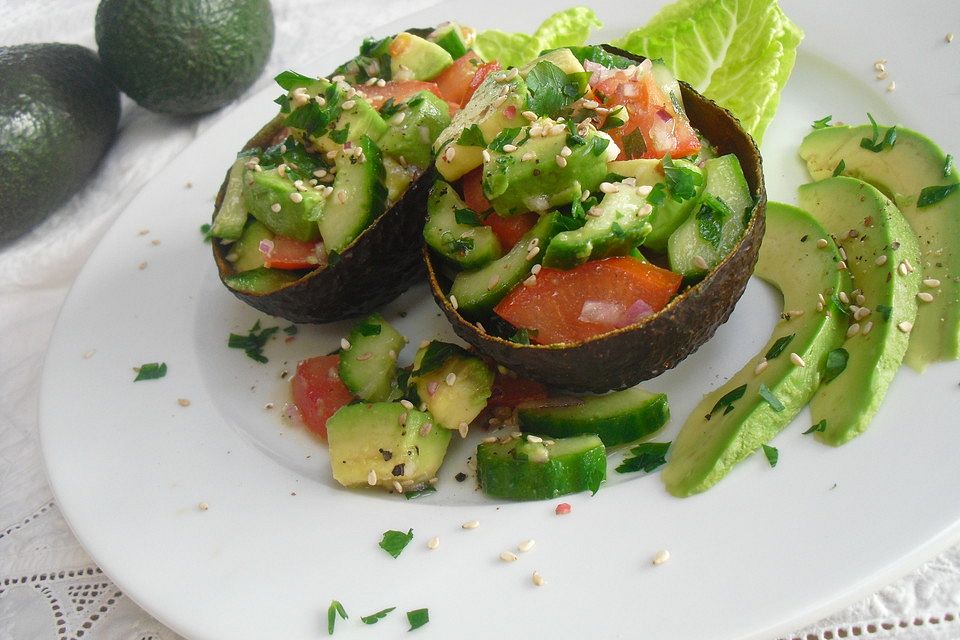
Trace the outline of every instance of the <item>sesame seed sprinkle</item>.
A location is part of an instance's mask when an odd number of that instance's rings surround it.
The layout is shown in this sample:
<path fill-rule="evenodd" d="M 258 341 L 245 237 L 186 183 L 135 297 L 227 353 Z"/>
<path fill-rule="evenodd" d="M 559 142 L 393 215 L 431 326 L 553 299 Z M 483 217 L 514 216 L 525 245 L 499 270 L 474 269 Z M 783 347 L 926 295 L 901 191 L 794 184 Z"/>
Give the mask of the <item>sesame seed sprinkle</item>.
<path fill-rule="evenodd" d="M 819 248 L 825 248 L 827 247 L 829 243 L 826 239 L 822 238 L 821 238 L 817 240 L 816 246 Z"/>
<path fill-rule="evenodd" d="M 517 146 L 512 144 L 507 144 L 503 145 L 503 151 L 507 153 L 511 153 L 517 150 Z"/>
<path fill-rule="evenodd" d="M 303 197 L 301 193 L 299 192 L 294 192 L 289 195 L 290 200 L 295 203 L 298 204 L 302 202 L 303 201 Z"/>
<path fill-rule="evenodd" d="M 538 571 L 534 571 L 532 575 L 532 581 L 535 586 L 543 586 L 547 583 L 542 576 Z"/>
<path fill-rule="evenodd" d="M 517 549 L 521 552 L 525 553 L 531 550 L 536 544 L 534 539 L 528 539 L 521 542 L 517 545 Z"/>
<path fill-rule="evenodd" d="M 854 320 L 859 321 L 865 318 L 871 314 L 872 310 L 866 307 L 858 307 L 854 313 Z"/>
<path fill-rule="evenodd" d="M 356 105 L 356 101 L 354 100 L 348 100 L 343 102 L 341 106 L 343 110 L 349 110 L 355 107 Z"/>
<path fill-rule="evenodd" d="M 555 158 L 556 164 L 561 168 L 565 168 L 567 165 L 567 161 L 565 157 L 561 155 L 556 155 Z"/>
<path fill-rule="evenodd" d="M 847 338 L 851 338 L 852 337 L 859 333 L 861 328 L 859 324 L 855 322 L 848 327 L 846 334 Z"/>
<path fill-rule="evenodd" d="M 757 364 L 754 370 L 754 374 L 757 375 L 761 374 L 768 366 L 768 362 L 766 358 L 762 358 Z"/>
<path fill-rule="evenodd" d="M 405 493 L 404 492 L 403 488 L 399 481 L 394 480 L 392 485 L 395 492 L 399 494 Z"/>
<path fill-rule="evenodd" d="M 542 264 L 535 264 L 531 269 L 531 274 L 535 275 L 539 273 L 540 272 L 542 268 Z"/>
<path fill-rule="evenodd" d="M 143 270 L 147 268 L 148 263 L 145 261 L 138 264 L 138 268 L 139 270 Z M 229 255 L 228 258 L 229 260 Z"/>
<path fill-rule="evenodd" d="M 906 262 L 901 262 L 898 267 L 898 269 L 899 273 L 903 276 L 907 276 L 908 274 L 908 269 L 905 263 Z"/>
<path fill-rule="evenodd" d="M 493 290 L 499 284 L 500 280 L 500 275 L 494 274 L 488 282 L 487 286 L 487 290 Z"/>
<path fill-rule="evenodd" d="M 400 111 L 390 118 L 390 123 L 393 125 L 400 125 L 404 120 L 406 116 L 406 112 Z"/>
<path fill-rule="evenodd" d="M 483 148 L 482 153 L 482 157 L 484 162 L 489 163 L 491 160 L 491 156 L 488 150 Z"/>
<path fill-rule="evenodd" d="M 532 246 L 528 251 L 526 258 L 528 261 L 533 259 L 539 254 L 540 250 L 539 246 Z"/>
<path fill-rule="evenodd" d="M 653 186 L 649 185 L 641 185 L 637 187 L 637 194 L 644 197 L 648 196 L 652 191 Z"/>
<path fill-rule="evenodd" d="M 531 443 L 535 443 L 535 444 L 543 442 L 542 438 L 538 436 L 530 434 L 531 435 L 527 435 L 527 441 Z"/>
<path fill-rule="evenodd" d="M 906 321 L 901 321 L 897 326 L 900 331 L 904 333 L 909 333 L 913 327 L 913 323 Z"/>
<path fill-rule="evenodd" d="M 375 469 L 371 469 L 368 473 L 367 480 L 368 486 L 374 486 L 378 483 L 378 479 L 377 474 Z"/>
<path fill-rule="evenodd" d="M 342 190 L 337 190 L 336 195 L 337 200 L 342 204 L 346 203 L 348 198 L 348 194 L 344 190 L 340 189 Z"/>
<path fill-rule="evenodd" d="M 873 322 L 871 321 L 867 321 L 863 326 L 861 333 L 865 336 L 869 334 L 873 327 Z"/>
<path fill-rule="evenodd" d="M 884 265 L 887 261 L 889 257 L 885 254 L 880 254 L 875 260 L 875 265 L 880 266 Z"/>
<path fill-rule="evenodd" d="M 954 39 L 954 33 L 950 32 L 945 35 L 945 42 L 949 44 L 950 42 L 951 44 Z"/>
<path fill-rule="evenodd" d="M 463 420 L 458 426 L 458 432 L 461 438 L 465 439 L 469 432 L 469 424 Z"/>
<path fill-rule="evenodd" d="M 450 295 L 449 297 L 450 303 L 453 309 L 457 310 L 459 306 L 458 303 L 457 299 L 455 295 Z"/>
<path fill-rule="evenodd" d="M 526 119 L 531 122 L 536 121 L 538 116 L 535 112 L 527 110 L 528 111 L 523 111 L 521 115 Z"/>
<path fill-rule="evenodd" d="M 209 506 L 208 503 L 204 502 L 199 502 L 198 507 L 201 511 L 205 511 L 209 510 Z"/>
<path fill-rule="evenodd" d="M 351 348 L 351 344 L 350 343 L 346 338 L 342 338 L 340 342 L 341 349 L 345 350 L 349 350 Z"/>
<path fill-rule="evenodd" d="M 616 193 L 619 192 L 619 186 L 615 184 L 608 182 L 602 182 L 599 187 L 602 192 L 606 194 Z"/>
<path fill-rule="evenodd" d="M 462 529 L 469 530 L 475 529 L 480 526 L 480 522 L 477 520 L 472 520 L 470 521 L 464 522 L 461 526 Z"/>
<path fill-rule="evenodd" d="M 790 359 L 793 364 L 799 367 L 805 367 L 806 363 L 800 355 L 794 352 L 790 352 Z"/>
<path fill-rule="evenodd" d="M 537 280 L 535 275 L 531 275 L 525 279 L 524 280 L 522 284 L 527 287 L 531 287 L 536 285 Z"/>
<path fill-rule="evenodd" d="M 917 294 L 917 297 L 920 301 L 928 303 L 934 301 L 934 295 L 928 292 L 921 292 Z"/>
<path fill-rule="evenodd" d="M 95 355 L 96 351 L 94 348 L 83 353 L 82 357 L 85 359 L 88 359 Z"/>
<path fill-rule="evenodd" d="M 435 536 L 429 539 L 426 545 L 428 549 L 433 550 L 437 549 L 440 544 L 440 538 Z"/>
<path fill-rule="evenodd" d="M 665 563 L 670 560 L 671 556 L 669 550 L 663 549 L 656 553 L 652 560 L 652 565 L 660 565 Z"/>
<path fill-rule="evenodd" d="M 837 270 L 845 270 L 847 269 L 847 265 L 845 261 L 842 260 L 837 263 Z"/>
<path fill-rule="evenodd" d="M 456 384 L 457 377 L 455 373 L 452 372 L 447 375 L 445 379 L 445 383 L 449 386 L 454 386 L 455 382 Z"/>
<path fill-rule="evenodd" d="M 572 151 L 568 146 L 564 146 L 560 151 L 560 155 L 566 158 L 572 155 Z"/>
<path fill-rule="evenodd" d="M 452 162 L 456 154 L 456 150 L 453 146 L 449 146 L 444 153 L 444 160 L 449 163 Z"/>
<path fill-rule="evenodd" d="M 709 266 L 704 258 L 698 255 L 695 255 L 692 260 L 695 267 L 702 270 L 706 270 Z"/>
<path fill-rule="evenodd" d="M 527 162 L 535 160 L 537 156 L 533 151 L 529 151 L 524 153 L 521 157 L 521 162 Z"/>
<path fill-rule="evenodd" d="M 507 562 L 514 562 L 518 560 L 518 556 L 512 552 L 508 551 L 504 551 L 500 553 L 499 557 L 502 561 Z"/>
<path fill-rule="evenodd" d="M 189 407 L 191 403 L 192 402 L 188 399 L 184 398 L 179 398 L 177 401 L 178 405 L 182 407 Z"/>
<path fill-rule="evenodd" d="M 431 422 L 426 422 L 419 428 L 418 433 L 421 437 L 426 437 L 432 431 L 433 423 Z"/>
<path fill-rule="evenodd" d="M 934 278 L 927 278 L 922 281 L 924 286 L 931 288 L 937 288 L 941 286 L 941 280 Z"/>
<path fill-rule="evenodd" d="M 892 92 L 896 90 L 896 85 L 895 81 L 890 80 L 892 81 L 887 85 L 886 90 L 888 92 Z"/>

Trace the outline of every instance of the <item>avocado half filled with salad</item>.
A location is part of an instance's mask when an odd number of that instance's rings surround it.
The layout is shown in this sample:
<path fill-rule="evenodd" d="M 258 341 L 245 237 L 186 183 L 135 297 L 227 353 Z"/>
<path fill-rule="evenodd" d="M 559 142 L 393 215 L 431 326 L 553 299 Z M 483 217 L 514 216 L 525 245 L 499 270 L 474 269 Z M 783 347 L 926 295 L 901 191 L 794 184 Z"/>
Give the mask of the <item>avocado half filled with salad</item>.
<path fill-rule="evenodd" d="M 363 314 L 392 300 L 424 275 L 419 241 L 432 168 L 432 144 L 458 110 L 471 80 L 453 62 L 465 54 L 474 32 L 451 22 L 435 30 L 413 30 L 378 40 L 366 39 L 357 56 L 323 79 L 286 71 L 275 78 L 284 91 L 277 99 L 281 112 L 249 141 L 240 152 L 218 194 L 212 226 L 213 250 L 222 281 L 238 298 L 267 313 L 297 322 L 329 322 Z"/>
<path fill-rule="evenodd" d="M 486 355 L 523 376 L 569 390 L 601 392 L 628 387 L 670 369 L 705 342 L 729 316 L 753 271 L 764 229 L 765 188 L 757 145 L 730 113 L 677 80 L 664 65 L 605 45 L 550 50 L 522 68 L 503 69 L 493 60 L 478 67 L 484 75 L 471 99 L 434 142 L 436 177 L 428 198 L 424 249 L 433 294 L 458 335 Z"/>

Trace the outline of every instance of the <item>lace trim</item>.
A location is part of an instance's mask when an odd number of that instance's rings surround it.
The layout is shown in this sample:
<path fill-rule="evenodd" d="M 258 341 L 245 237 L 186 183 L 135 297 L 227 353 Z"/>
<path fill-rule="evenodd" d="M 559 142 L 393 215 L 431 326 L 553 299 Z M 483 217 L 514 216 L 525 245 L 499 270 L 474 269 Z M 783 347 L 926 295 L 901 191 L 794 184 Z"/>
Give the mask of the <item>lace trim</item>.
<path fill-rule="evenodd" d="M 904 619 L 897 622 L 884 622 L 829 629 L 801 636 L 792 636 L 781 640 L 835 640 L 843 638 L 868 638 L 879 633 L 891 631 L 897 628 L 901 628 L 956 624 L 960 618 L 960 613 L 947 613 L 941 617 L 933 616 L 926 619 L 916 618 L 910 621 Z"/>
<path fill-rule="evenodd" d="M 14 533 L 46 513 L 54 507 L 54 502 L 49 502 L 38 509 L 28 516 L 4 529 L 5 530 L 0 531 L 0 540 Z"/>

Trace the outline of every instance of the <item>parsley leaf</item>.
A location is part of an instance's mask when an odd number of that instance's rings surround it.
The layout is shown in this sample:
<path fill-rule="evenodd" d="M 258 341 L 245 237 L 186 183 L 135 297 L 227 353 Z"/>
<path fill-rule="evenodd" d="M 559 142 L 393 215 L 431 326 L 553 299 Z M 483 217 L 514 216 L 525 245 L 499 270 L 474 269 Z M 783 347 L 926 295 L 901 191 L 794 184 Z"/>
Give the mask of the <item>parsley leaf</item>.
<path fill-rule="evenodd" d="M 783 411 L 785 407 L 782 403 L 764 383 L 761 383 L 759 387 L 759 395 L 777 412 Z"/>
<path fill-rule="evenodd" d="M 874 310 L 882 316 L 885 321 L 889 321 L 892 313 L 892 307 L 882 304 L 877 304 Z"/>
<path fill-rule="evenodd" d="M 404 497 L 408 500 L 423 496 L 437 491 L 436 487 L 432 485 L 427 485 L 420 489 L 415 491 L 405 492 Z"/>
<path fill-rule="evenodd" d="M 258 319 L 246 335 L 230 334 L 228 340 L 228 348 L 243 349 L 248 357 L 260 363 L 265 363 L 269 360 L 263 355 L 262 350 L 266 343 L 272 335 L 278 331 L 280 327 L 269 327 L 261 330 L 260 322 Z"/>
<path fill-rule="evenodd" d="M 464 129 L 461 133 L 456 143 L 463 146 L 470 146 L 485 147 L 486 143 L 482 132 L 477 124 L 473 124 L 469 127 Z"/>
<path fill-rule="evenodd" d="M 416 376 L 421 376 L 440 368 L 450 357 L 462 355 L 466 353 L 464 349 L 458 345 L 453 344 L 440 341 L 432 341 L 427 347 L 422 358 L 420 360 L 419 366 L 411 373 Z"/>
<path fill-rule="evenodd" d="M 619 116 L 625 112 L 623 107 L 612 107 L 610 112 L 607 116 L 600 130 L 603 131 L 608 131 L 623 126 L 626 121 Z"/>
<path fill-rule="evenodd" d="M 211 228 L 212 228 L 210 224 L 204 224 L 200 226 L 200 231 L 203 236 L 203 242 L 210 242 L 212 237 L 211 232 Z"/>
<path fill-rule="evenodd" d="M 830 382 L 841 374 L 847 366 L 849 355 L 848 351 L 842 347 L 829 351 L 825 360 L 824 371 L 820 381 L 825 384 Z"/>
<path fill-rule="evenodd" d="M 280 87 L 288 91 L 298 87 L 305 87 L 317 82 L 317 80 L 293 71 L 286 70 L 275 76 L 275 80 Z"/>
<path fill-rule="evenodd" d="M 413 610 L 406 613 L 409 622 L 411 626 L 409 632 L 425 625 L 429 622 L 429 613 L 427 608 L 423 608 L 421 609 Z"/>
<path fill-rule="evenodd" d="M 387 119 L 399 112 L 403 107 L 402 105 L 396 103 L 393 97 L 390 97 L 384 102 L 379 111 L 382 118 Z"/>
<path fill-rule="evenodd" d="M 743 397 L 748 385 L 744 384 L 727 393 L 718 400 L 707 416 L 709 418 L 719 409 L 726 406 L 732 406 L 732 403 Z"/>
<path fill-rule="evenodd" d="M 464 255 L 469 251 L 473 250 L 475 245 L 473 238 L 463 236 L 450 240 L 451 251 L 458 254 Z"/>
<path fill-rule="evenodd" d="M 893 148 L 897 138 L 896 126 L 893 126 L 888 129 L 882 139 L 880 140 L 879 127 L 872 115 L 869 113 L 867 114 L 872 126 L 872 138 L 862 138 L 860 144 L 861 147 L 870 151 L 878 153 L 886 148 Z"/>
<path fill-rule="evenodd" d="M 324 93 L 325 105 L 322 106 L 313 100 L 299 107 L 287 116 L 284 122 L 286 126 L 302 130 L 314 135 L 320 135 L 325 132 L 330 125 L 338 120 L 342 111 L 341 103 L 342 93 L 336 85 L 330 85 Z"/>
<path fill-rule="evenodd" d="M 828 115 L 818 120 L 815 120 L 811 125 L 813 129 L 818 129 L 827 128 L 831 126 L 832 115 Z"/>
<path fill-rule="evenodd" d="M 771 347 L 765 355 L 765 360 L 771 360 L 777 357 L 781 354 L 794 338 L 796 334 L 789 334 L 778 339 Z"/>
<path fill-rule="evenodd" d="M 771 468 L 776 467 L 779 457 L 779 452 L 777 448 L 764 444 L 763 443 L 762 448 L 763 452 Z"/>
<path fill-rule="evenodd" d="M 463 208 L 455 209 L 455 221 L 459 224 L 470 226 L 482 226 L 482 223 L 477 214 L 470 209 Z"/>
<path fill-rule="evenodd" d="M 595 136 L 592 141 L 591 146 L 591 153 L 596 156 L 602 155 L 609 145 L 611 140 L 609 138 L 602 136 Z"/>
<path fill-rule="evenodd" d="M 530 337 L 530 331 L 525 328 L 521 328 L 507 339 L 511 342 L 513 342 L 518 344 L 527 345 L 531 344 Z"/>
<path fill-rule="evenodd" d="M 327 623 L 328 635 L 333 635 L 337 616 L 339 615 L 344 620 L 348 619 L 348 616 L 342 604 L 336 600 L 332 600 L 328 608 L 327 617 Z"/>
<path fill-rule="evenodd" d="M 502 153 L 504 152 L 504 146 L 512 142 L 520 132 L 522 128 L 516 127 L 518 128 L 508 128 L 503 130 L 490 142 L 489 147 L 492 150 Z"/>
<path fill-rule="evenodd" d="M 137 375 L 133 382 L 164 378 L 167 372 L 167 367 L 166 363 L 147 363 L 142 365 L 138 369 Z"/>
<path fill-rule="evenodd" d="M 960 183 L 940 186 L 932 186 L 924 187 L 921 191 L 917 203 L 918 208 L 926 207 L 940 202 L 960 188 Z"/>
<path fill-rule="evenodd" d="M 361 617 L 361 621 L 365 624 L 370 625 L 375 624 L 382 619 L 397 607 L 390 607 L 366 616 Z"/>
<path fill-rule="evenodd" d="M 845 160 L 841 159 L 833 171 L 832 176 L 835 177 L 841 175 L 845 169 Z"/>
<path fill-rule="evenodd" d="M 953 169 L 954 163 L 954 159 L 951 154 L 947 154 L 944 161 L 943 170 L 943 177 L 949 177 Z"/>
<path fill-rule="evenodd" d="M 623 150 L 627 159 L 640 158 L 647 150 L 646 142 L 639 128 L 638 128 L 623 137 Z"/>
<path fill-rule="evenodd" d="M 802 435 L 805 435 L 817 432 L 822 432 L 826 430 L 827 424 L 826 418 L 821 420 L 802 433 Z"/>
<path fill-rule="evenodd" d="M 619 473 L 624 473 L 642 471 L 649 473 L 657 469 L 666 462 L 665 456 L 672 442 L 647 442 L 634 447 L 630 449 L 631 456 L 624 458 L 620 465 L 617 466 L 615 470 Z"/>
<path fill-rule="evenodd" d="M 701 173 L 689 168 L 675 166 L 668 153 L 662 160 L 662 165 L 667 185 L 671 195 L 675 201 L 680 202 L 696 197 L 698 193 L 697 187 L 703 183 L 703 177 Z"/>
<path fill-rule="evenodd" d="M 844 315 L 849 315 L 849 310 L 848 306 L 844 304 L 837 293 L 835 293 L 830 297 L 829 302 L 830 306 L 835 310 Z"/>
<path fill-rule="evenodd" d="M 295 336 L 298 332 L 298 328 L 296 324 L 291 324 L 283 329 L 284 333 L 290 336 Z"/>
<path fill-rule="evenodd" d="M 662 182 L 657 182 L 653 187 L 646 199 L 649 204 L 656 206 L 661 205 L 665 200 L 667 196 L 666 189 L 666 184 Z"/>
<path fill-rule="evenodd" d="M 406 534 L 401 531 L 391 530 L 385 531 L 379 544 L 380 547 L 394 558 L 397 558 L 413 538 L 412 527 Z"/>
<path fill-rule="evenodd" d="M 349 136 L 349 132 L 350 124 L 348 123 L 341 129 L 331 131 L 329 135 L 331 139 L 335 142 L 339 144 L 344 144 L 347 140 Z"/>
<path fill-rule="evenodd" d="M 572 147 L 582 145 L 586 143 L 585 139 L 577 131 L 577 124 L 572 120 L 568 120 L 566 124 L 567 124 L 568 133 L 567 138 L 567 146 Z"/>
<path fill-rule="evenodd" d="M 358 332 L 363 336 L 367 337 L 381 335 L 382 325 L 375 322 L 365 322 L 357 327 Z"/>
<path fill-rule="evenodd" d="M 339 263 L 341 259 L 340 253 L 332 249 L 328 254 L 328 265 L 332 267 Z"/>
<path fill-rule="evenodd" d="M 542 60 L 527 73 L 526 82 L 529 93 L 528 108 L 538 115 L 553 117 L 571 104 L 585 93 L 590 76 L 590 72 L 582 72 L 567 74 L 556 65 L 546 60 Z"/>
<path fill-rule="evenodd" d="M 723 219 L 734 214 L 729 207 L 720 199 L 710 194 L 704 194 L 703 203 L 695 216 L 699 236 L 715 248 L 719 248 L 722 237 Z"/>

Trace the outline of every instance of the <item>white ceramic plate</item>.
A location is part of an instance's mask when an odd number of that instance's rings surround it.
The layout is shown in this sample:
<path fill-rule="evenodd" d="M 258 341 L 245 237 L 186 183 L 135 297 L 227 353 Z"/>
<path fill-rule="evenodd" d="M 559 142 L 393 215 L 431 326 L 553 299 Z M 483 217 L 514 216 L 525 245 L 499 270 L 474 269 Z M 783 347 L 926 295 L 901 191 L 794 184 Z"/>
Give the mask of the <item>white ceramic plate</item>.
<path fill-rule="evenodd" d="M 396 637 L 408 627 L 403 612 L 428 606 L 431 622 L 416 633 L 423 638 L 482 637 L 633 638 L 681 640 L 771 638 L 844 606 L 902 573 L 958 537 L 960 530 L 960 475 L 956 470 L 959 367 L 955 362 L 933 367 L 923 376 L 901 369 L 870 432 L 840 449 L 830 449 L 801 434 L 810 421 L 806 412 L 775 441 L 781 461 L 774 470 L 756 455 L 708 493 L 684 501 L 667 496 L 657 477 L 616 477 L 596 496 L 571 496 L 572 514 L 556 517 L 553 502 L 497 504 L 452 477 L 465 468 L 473 443 L 456 443 L 442 471 L 440 492 L 412 501 L 374 492 L 345 491 L 331 480 L 324 446 L 262 406 L 283 400 L 283 376 L 301 357 L 328 352 L 349 326 L 303 327 L 292 343 L 275 340 L 265 350 L 271 361 L 263 366 L 226 347 L 227 333 L 246 331 L 259 316 L 223 290 L 197 228 L 210 214 L 212 197 L 234 152 L 272 112 L 271 89 L 223 119 L 144 189 L 109 232 L 78 278 L 61 315 L 47 358 L 40 406 L 43 448 L 56 500 L 84 546 L 125 592 L 174 630 L 190 638 L 311 639 L 325 635 L 327 605 L 338 598 L 352 616 L 336 630 L 337 638 Z M 795 152 L 811 121 L 829 113 L 844 121 L 863 121 L 865 112 L 927 132 L 948 149 L 960 150 L 956 72 L 960 44 L 944 44 L 945 25 L 958 24 L 958 6 L 935 3 L 836 2 L 829 10 L 799 0 L 783 2 L 788 13 L 808 32 L 793 76 L 763 146 L 770 199 L 790 201 L 805 177 Z M 663 439 L 671 439 L 699 396 L 719 384 L 760 348 L 776 319 L 778 301 L 772 292 L 754 281 L 731 319 L 709 343 L 675 370 L 646 385 L 669 393 L 674 417 Z M 456 18 L 478 26 L 531 30 L 555 5 L 488 0 L 479 6 L 455 2 L 411 17 L 399 28 Z M 424 287 L 406 293 L 385 312 L 413 341 L 450 334 Z M 608 28 L 596 37 L 600 42 L 644 21 L 651 11 L 624 0 L 597 7 Z M 376 547 L 383 530 L 412 528 L 416 539 L 396 561 Z M 132 384 L 132 366 L 151 361 L 166 361 L 170 373 L 162 380 Z M 497 556 L 527 537 L 538 540 L 535 548 L 510 565 Z M 886 57 L 895 92 L 873 78 L 873 62 Z M 321 73 L 353 53 L 350 47 L 313 61 Z M 371 629 L 358 617 L 392 606 L 398 610 Z M 659 549 L 670 549 L 672 561 L 654 568 L 650 560 Z M 536 568 L 549 584 L 539 589 L 529 579 Z M 468 532 L 459 525 L 475 518 L 482 525 Z M 424 546 L 435 535 L 443 542 L 434 552 Z M 266 326 L 288 324 L 263 318 Z"/>

